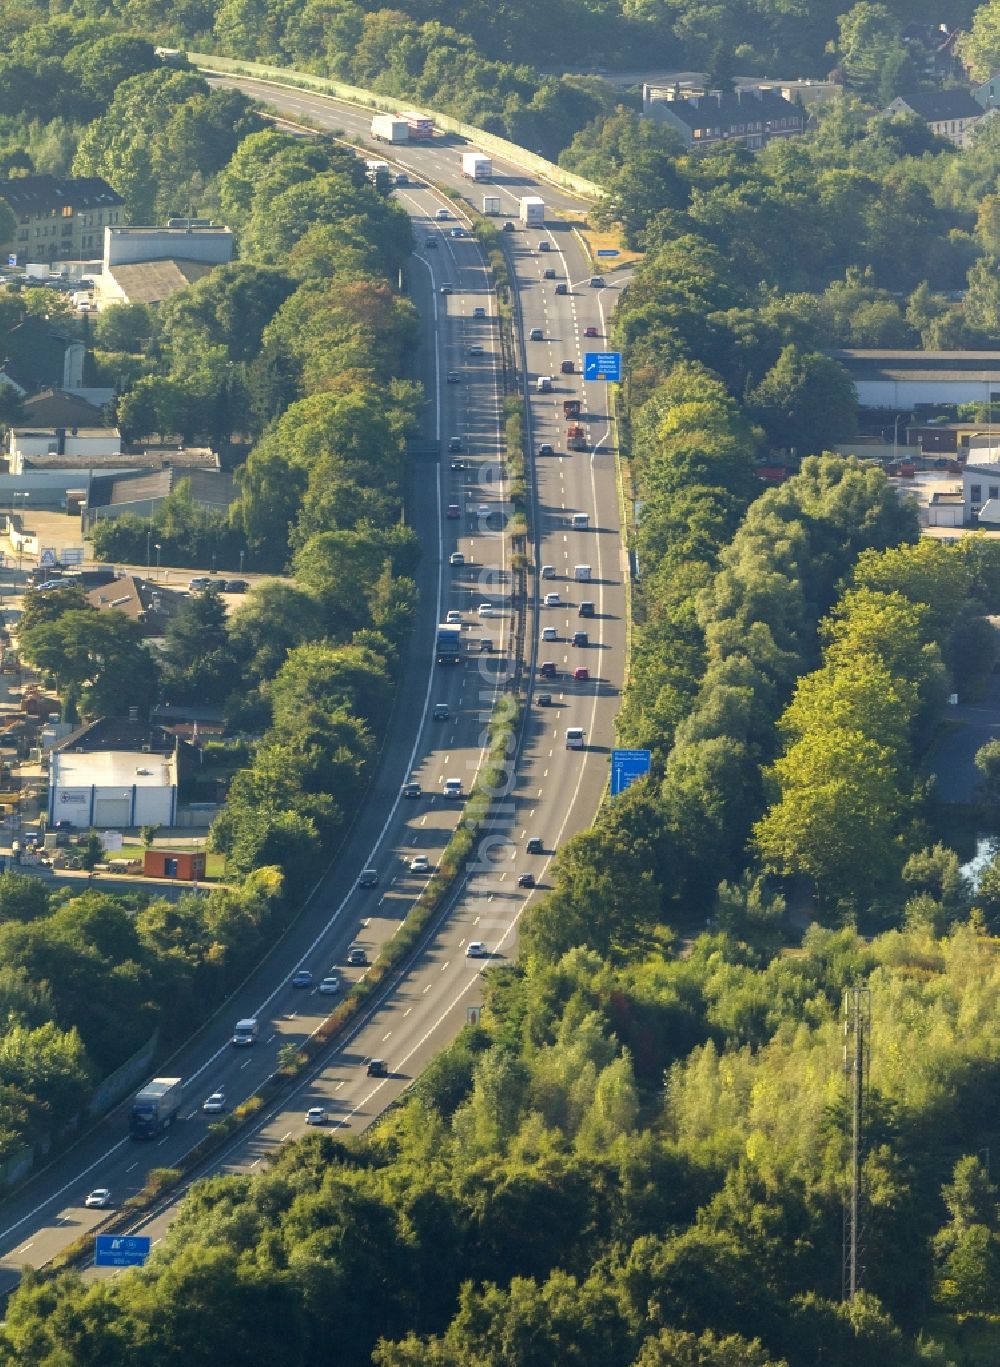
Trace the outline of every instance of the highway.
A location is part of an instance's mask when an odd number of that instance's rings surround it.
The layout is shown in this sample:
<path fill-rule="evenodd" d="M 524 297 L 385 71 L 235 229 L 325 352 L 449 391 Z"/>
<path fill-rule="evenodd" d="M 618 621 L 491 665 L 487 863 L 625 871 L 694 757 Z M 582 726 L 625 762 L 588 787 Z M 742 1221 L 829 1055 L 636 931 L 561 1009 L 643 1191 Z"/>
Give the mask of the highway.
<path fill-rule="evenodd" d="M 297 922 L 223 1013 L 157 1072 L 185 1077 L 186 1099 L 179 1123 L 151 1142 L 130 1141 L 124 1105 L 0 1207 L 0 1287 L 10 1286 L 25 1262 L 38 1267 L 102 1216 L 81 1206 L 89 1187 L 108 1186 L 116 1206 L 141 1188 L 150 1169 L 171 1166 L 198 1141 L 212 1118 L 199 1109 L 208 1093 L 224 1087 L 228 1109 L 246 1097 L 274 1070 L 280 1046 L 299 1042 L 317 1027 L 339 997 L 320 994 L 316 984 L 333 969 L 346 985 L 365 969 L 345 966 L 347 947 L 361 944 L 371 960 L 396 929 L 429 875 L 409 871 L 410 859 L 425 854 L 432 868 L 459 818 L 461 803 L 442 796 L 445 780 L 460 777 L 467 792 L 482 759 L 487 718 L 510 663 L 504 649 L 512 626 L 503 528 L 507 509 L 501 468 L 502 400 L 495 301 L 475 239 L 452 236 L 459 208 L 423 182 L 461 185 L 458 150 L 433 144 L 380 150 L 420 183 L 395 192 L 414 221 L 416 246 L 407 281 L 425 326 L 417 370 L 430 399 L 406 509 L 426 548 L 419 577 L 422 606 L 409 648 L 405 678 L 373 790 L 343 850 Z M 517 882 L 527 872 L 544 888 L 550 857 L 571 834 L 590 825 L 604 790 L 625 655 L 625 608 L 617 493 L 604 385 L 582 382 L 583 351 L 603 348 L 615 290 L 591 288 L 589 263 L 573 232 L 550 215 L 544 228 L 503 234 L 520 302 L 524 337 L 541 328 L 542 340 L 521 342 L 533 451 L 548 442 L 554 452 L 534 458 L 535 528 L 527 652 L 534 670 L 550 663 L 559 677 L 535 680 L 534 694 L 547 693 L 552 702 L 527 708 L 519 766 L 462 884 L 449 899 L 425 949 L 327 1057 L 213 1157 L 205 1172 L 254 1170 L 283 1143 L 306 1132 L 306 1109 L 323 1106 L 328 1130 L 360 1131 L 384 1110 L 455 1034 L 481 999 L 480 971 L 514 953 L 518 920 L 532 893 Z M 346 112 L 320 97 L 282 91 L 280 113 L 347 130 Z M 460 613 L 467 651 L 459 667 L 434 665 L 434 627 L 449 610 Z M 488 191 L 503 195 L 503 212 L 513 218 L 520 193 L 552 194 L 513 168 L 499 166 Z M 562 403 L 570 395 L 583 400 L 589 449 L 567 453 Z M 261 1033 L 252 1049 L 234 1049 L 228 1041 L 236 1018 L 255 1014 Z M 141 1231 L 161 1240 L 175 1205 L 147 1220 Z M 585 749 L 566 749 L 568 726 L 584 728 Z M 370 866 L 380 875 L 375 889 L 357 888 L 358 874 Z M 370 1057 L 385 1059 L 387 1077 L 368 1077 L 365 1064 Z M 310 987 L 293 988 L 289 979 L 301 967 L 313 974 Z M 423 794 L 413 801 L 400 796 L 404 782 L 419 781 Z M 485 941 L 488 958 L 467 958 L 470 941 Z M 539 375 L 553 376 L 552 392 L 536 393 Z M 590 565 L 591 583 L 576 582 L 577 565 Z M 529 837 L 541 839 L 543 853 L 526 852 Z M 448 704 L 448 720 L 432 717 L 439 703 Z M 582 600 L 593 602 L 593 617 L 580 617 Z M 586 514 L 587 526 L 573 526 L 573 514 Z M 587 631 L 587 644 L 572 644 L 579 630 Z"/>

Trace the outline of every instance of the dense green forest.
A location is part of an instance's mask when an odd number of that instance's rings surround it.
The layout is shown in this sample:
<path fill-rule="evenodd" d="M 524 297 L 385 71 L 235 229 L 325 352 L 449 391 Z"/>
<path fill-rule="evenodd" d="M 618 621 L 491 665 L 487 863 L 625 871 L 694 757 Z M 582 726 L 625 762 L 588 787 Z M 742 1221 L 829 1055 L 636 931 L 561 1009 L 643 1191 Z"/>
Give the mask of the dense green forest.
<path fill-rule="evenodd" d="M 645 254 L 613 323 L 628 364 L 621 428 L 640 505 L 633 667 L 618 727 L 623 741 L 653 749 L 653 772 L 558 853 L 550 889 L 524 919 L 519 960 L 486 974 L 484 1017 L 431 1065 L 405 1104 L 357 1141 L 315 1136 L 284 1151 L 264 1175 L 200 1183 L 145 1272 L 100 1285 L 26 1278 L 0 1332 L 0 1355 L 15 1364 L 306 1363 L 683 1367 L 986 1367 L 1000 1360 L 1000 1201 L 988 1167 L 998 1128 L 1000 861 L 973 886 L 940 830 L 924 768 L 949 693 L 975 698 L 995 662 L 1000 550 L 980 536 L 950 546 L 919 540 L 915 516 L 875 468 L 826 452 L 855 428 L 853 393 L 829 346 L 993 346 L 1000 343 L 1000 135 L 994 120 L 960 153 L 910 119 L 872 122 L 871 110 L 916 79 L 902 48 L 902 23 L 943 17 L 921 5 L 648 4 L 368 12 L 358 6 L 129 3 L 70 18 L 12 9 L 0 84 L 0 151 L 8 166 L 105 174 L 140 217 L 193 207 L 223 214 L 239 233 L 242 259 L 160 310 L 112 310 L 93 325 L 100 373 L 128 376 L 119 416 L 126 431 L 252 436 L 235 517 L 225 527 L 200 523 L 182 494 L 158 516 L 156 535 L 180 562 L 217 543 L 296 577 L 257 596 L 225 627 L 199 599 L 168 645 L 161 684 L 171 696 L 218 696 L 266 737 L 235 781 L 214 838 L 244 879 L 240 892 L 125 913 L 106 899 L 38 905 L 18 882 L 0 883 L 0 961 L 11 974 L 4 1125 L 12 1137 L 45 1129 L 41 1066 L 77 1105 L 114 1054 L 118 1001 L 137 1011 L 135 1036 L 215 1001 L 243 951 L 251 958 L 295 899 L 286 872 L 335 837 L 362 784 L 391 696 L 416 549 L 397 526 L 403 440 L 418 397 L 400 377 L 415 321 L 385 283 L 409 250 L 406 224 L 334 147 L 262 130 L 253 108 L 185 71 L 165 71 L 114 26 L 327 72 L 464 114 L 609 185 L 606 213 Z M 540 76 L 537 67 L 594 66 L 599 58 L 812 75 L 840 68 L 848 94 L 797 142 L 694 161 L 590 77 Z M 841 1301 L 841 1231 L 849 1141 L 840 1006 L 847 987 L 870 989 L 873 1045 L 864 1165 L 864 1291 Z M 39 657 L 84 711 L 99 704 L 67 670 L 79 659 L 80 603 L 29 625 Z M 121 978 L 96 1020 L 86 975 L 59 997 L 50 977 L 68 959 L 93 968 L 106 952 Z M 1000 24 L 987 4 L 964 41 L 972 60 L 990 69 Z M 764 493 L 755 471 L 762 456 L 795 449 L 799 473 Z M 132 554 L 150 528 L 122 523 L 105 553 Z M 106 60 L 115 80 L 65 80 Z"/>

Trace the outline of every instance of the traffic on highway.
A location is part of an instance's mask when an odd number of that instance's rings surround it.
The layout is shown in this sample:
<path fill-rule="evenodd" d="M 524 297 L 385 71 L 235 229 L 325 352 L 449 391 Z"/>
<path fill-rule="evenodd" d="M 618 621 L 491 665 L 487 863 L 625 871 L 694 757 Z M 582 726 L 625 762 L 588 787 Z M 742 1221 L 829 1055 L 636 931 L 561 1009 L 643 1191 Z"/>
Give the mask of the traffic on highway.
<path fill-rule="evenodd" d="M 605 384 L 584 380 L 584 352 L 605 347 L 615 287 L 594 275 L 582 242 L 560 214 L 578 202 L 494 158 L 491 186 L 504 220 L 516 224 L 525 193 L 545 199 L 544 221 L 502 234 L 516 293 L 519 353 L 516 376 L 503 372 L 498 305 L 486 264 L 461 203 L 434 186 L 468 190 L 458 149 L 435 140 L 389 148 L 384 155 L 402 180 L 393 192 L 413 220 L 415 247 L 406 285 L 421 315 L 423 345 L 413 364 L 428 400 L 421 439 L 415 445 L 406 516 L 421 536 L 420 598 L 396 711 L 370 797 L 301 916 L 218 1017 L 156 1071 L 161 1086 L 137 1121 L 131 1096 L 5 1203 L 0 1218 L 0 1256 L 8 1289 L 25 1263 L 38 1267 L 142 1188 L 151 1169 L 176 1165 L 216 1119 L 246 1099 L 277 1069 L 281 1049 L 301 1044 L 374 961 L 432 875 L 483 763 L 492 708 L 515 676 L 515 611 L 524 610 L 521 741 L 473 858 L 419 952 L 314 1068 L 261 1110 L 200 1173 L 255 1170 L 282 1144 L 315 1128 L 358 1132 L 395 1100 L 481 1004 L 481 973 L 514 953 L 518 921 L 535 890 L 546 888 L 550 860 L 569 836 L 590 825 L 605 789 L 626 651 L 626 561 L 622 547 L 613 435 Z M 504 456 L 504 396 L 515 385 L 524 400 L 532 505 L 527 604 L 514 604 L 507 525 L 510 513 Z M 284 116 L 344 129 L 361 142 L 372 117 L 317 96 L 266 87 L 266 100 Z M 175 1201 L 132 1226 L 158 1241 L 176 1210 Z M 240 87 L 256 95 L 258 82 L 240 80 Z"/>

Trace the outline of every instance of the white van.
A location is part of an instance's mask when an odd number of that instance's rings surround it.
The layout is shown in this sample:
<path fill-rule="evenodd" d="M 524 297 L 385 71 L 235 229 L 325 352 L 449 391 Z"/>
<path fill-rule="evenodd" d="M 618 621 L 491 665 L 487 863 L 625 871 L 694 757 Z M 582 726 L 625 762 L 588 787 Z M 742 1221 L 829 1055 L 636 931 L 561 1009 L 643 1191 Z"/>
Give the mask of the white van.
<path fill-rule="evenodd" d="M 571 524 L 574 529 L 586 529 L 589 525 L 589 514 L 577 512 L 572 515 Z"/>
<path fill-rule="evenodd" d="M 584 730 L 579 727 L 568 727 L 565 732 L 565 744 L 567 749 L 580 750 L 584 749 Z"/>
<path fill-rule="evenodd" d="M 237 1021 L 232 1038 L 232 1045 L 239 1047 L 246 1047 L 254 1044 L 258 1036 L 258 1021 L 254 1018 L 245 1018 Z"/>
<path fill-rule="evenodd" d="M 574 579 L 578 582 L 590 582 L 592 575 L 592 567 L 588 564 L 575 565 Z"/>
<path fill-rule="evenodd" d="M 444 796 L 447 798 L 458 798 L 462 796 L 462 781 L 457 778 L 449 778 L 444 785 Z"/>

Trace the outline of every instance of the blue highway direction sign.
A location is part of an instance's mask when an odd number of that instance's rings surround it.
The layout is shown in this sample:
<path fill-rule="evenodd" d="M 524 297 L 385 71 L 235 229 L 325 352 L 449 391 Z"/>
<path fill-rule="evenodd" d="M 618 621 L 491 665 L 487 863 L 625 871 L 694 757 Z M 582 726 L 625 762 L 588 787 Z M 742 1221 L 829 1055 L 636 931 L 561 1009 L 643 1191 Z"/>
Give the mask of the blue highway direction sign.
<path fill-rule="evenodd" d="M 590 380 L 620 382 L 621 378 L 621 352 L 585 352 L 584 357 L 584 380 Z"/>
<path fill-rule="evenodd" d="M 620 254 L 619 249 L 606 248 L 604 249 L 597 249 L 596 255 L 599 257 L 616 257 Z"/>
<path fill-rule="evenodd" d="M 127 1267 L 144 1265 L 149 1256 L 151 1240 L 148 1236 L 137 1236 L 96 1235 L 95 1266 L 102 1267 Z"/>
<path fill-rule="evenodd" d="M 648 750 L 622 749 L 613 749 L 611 753 L 611 795 L 616 796 L 627 788 L 638 779 L 649 773 L 652 753 Z"/>

